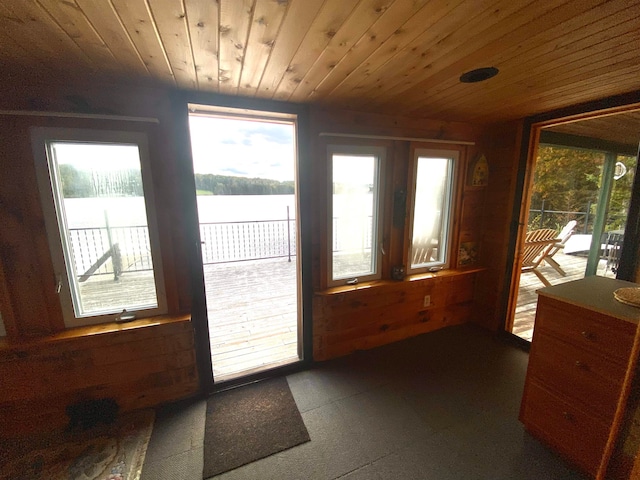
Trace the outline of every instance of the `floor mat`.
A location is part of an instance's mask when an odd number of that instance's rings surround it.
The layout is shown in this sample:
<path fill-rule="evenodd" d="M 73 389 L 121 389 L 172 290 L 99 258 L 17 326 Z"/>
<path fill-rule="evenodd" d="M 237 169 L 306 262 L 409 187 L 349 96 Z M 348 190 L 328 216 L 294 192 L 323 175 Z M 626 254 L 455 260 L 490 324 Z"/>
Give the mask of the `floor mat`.
<path fill-rule="evenodd" d="M 217 394 L 208 399 L 204 445 L 204 463 L 203 478 L 208 478 L 308 441 L 310 438 L 285 377 L 259 382 Z"/>

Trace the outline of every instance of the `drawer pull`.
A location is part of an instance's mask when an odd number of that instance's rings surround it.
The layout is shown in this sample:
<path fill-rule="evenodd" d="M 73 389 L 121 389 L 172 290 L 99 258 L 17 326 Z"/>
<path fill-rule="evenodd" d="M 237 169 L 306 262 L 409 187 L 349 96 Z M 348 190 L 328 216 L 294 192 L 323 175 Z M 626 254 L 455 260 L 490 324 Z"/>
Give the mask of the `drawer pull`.
<path fill-rule="evenodd" d="M 581 333 L 584 338 L 588 340 L 594 340 L 594 335 L 591 333 L 587 331 L 582 331 Z"/>
<path fill-rule="evenodd" d="M 562 416 L 565 420 L 570 421 L 574 420 L 573 419 L 573 415 L 568 412 L 564 411 L 562 412 Z"/>

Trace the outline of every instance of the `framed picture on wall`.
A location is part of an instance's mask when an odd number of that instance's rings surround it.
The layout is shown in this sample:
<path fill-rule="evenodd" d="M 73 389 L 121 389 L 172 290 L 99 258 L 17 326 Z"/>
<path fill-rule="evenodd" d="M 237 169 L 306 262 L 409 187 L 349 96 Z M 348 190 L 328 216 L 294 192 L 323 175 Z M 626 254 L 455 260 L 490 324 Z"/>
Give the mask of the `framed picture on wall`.
<path fill-rule="evenodd" d="M 489 173 L 489 166 L 486 158 L 484 154 L 479 154 L 472 163 L 470 171 L 470 186 L 484 186 L 488 185 Z"/>

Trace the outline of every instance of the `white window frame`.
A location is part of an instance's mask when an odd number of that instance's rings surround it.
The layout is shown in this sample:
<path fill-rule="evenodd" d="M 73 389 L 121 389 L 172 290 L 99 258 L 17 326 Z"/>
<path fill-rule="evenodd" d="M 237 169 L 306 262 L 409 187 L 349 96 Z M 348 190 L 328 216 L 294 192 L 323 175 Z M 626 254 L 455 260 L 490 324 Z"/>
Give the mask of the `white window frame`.
<path fill-rule="evenodd" d="M 409 219 L 407 274 L 416 274 L 450 268 L 452 251 L 453 223 L 455 204 L 454 194 L 457 180 L 457 171 L 460 160 L 460 151 L 451 149 L 414 148 L 411 164 L 411 173 L 410 195 L 411 201 Z M 444 232 L 444 258 L 421 265 L 417 267 L 412 267 L 413 249 L 413 234 L 414 224 L 418 161 L 420 157 L 446 158 L 451 160 L 448 171 L 449 181 L 446 187 L 445 198 L 445 207 L 442 212 L 444 215 L 442 219 Z M 438 253 L 440 257 L 441 248 Z"/>
<path fill-rule="evenodd" d="M 117 312 L 88 316 L 76 316 L 71 292 L 72 284 L 70 280 L 73 270 L 65 261 L 62 233 L 59 225 L 64 222 L 63 213 L 56 209 L 54 198 L 54 188 L 53 172 L 50 165 L 48 148 L 51 142 L 101 143 L 112 144 L 134 144 L 138 146 L 150 245 L 156 291 L 157 307 L 127 310 L 127 312 L 135 314 L 137 318 L 150 317 L 167 313 L 167 305 L 154 199 L 153 183 L 151 178 L 149 149 L 146 134 L 139 132 L 62 128 L 34 127 L 30 130 L 37 177 L 51 257 L 58 286 L 58 291 L 65 324 L 68 328 L 117 321 L 121 312 Z"/>
<path fill-rule="evenodd" d="M 344 145 L 327 145 L 327 240 L 327 287 L 367 282 L 380 279 L 383 250 L 383 202 L 382 195 L 384 166 L 386 158 L 386 147 L 378 146 Z M 374 156 L 377 160 L 374 176 L 373 209 L 374 211 L 372 241 L 371 251 L 375 258 L 373 262 L 374 272 L 368 275 L 364 275 L 334 279 L 333 274 L 333 155 Z"/>

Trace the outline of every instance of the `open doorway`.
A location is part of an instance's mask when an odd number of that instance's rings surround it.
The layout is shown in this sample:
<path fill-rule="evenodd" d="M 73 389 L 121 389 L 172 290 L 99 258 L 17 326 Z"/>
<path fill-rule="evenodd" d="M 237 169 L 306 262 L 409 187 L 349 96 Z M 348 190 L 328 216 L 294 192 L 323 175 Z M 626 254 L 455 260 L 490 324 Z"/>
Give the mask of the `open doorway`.
<path fill-rule="evenodd" d="M 274 114 L 253 115 L 226 108 L 219 110 L 190 104 L 189 123 L 196 190 L 210 342 L 214 381 L 219 383 L 300 361 L 302 357 L 302 330 L 301 319 L 299 241 L 297 188 L 296 115 Z"/>
<path fill-rule="evenodd" d="M 519 250 L 521 260 L 514 272 L 512 293 L 506 330 L 527 341 L 531 341 L 535 319 L 538 289 L 575 280 L 591 275 L 597 275 L 616 278 L 619 264 L 637 164 L 637 151 L 640 138 L 640 115 L 637 111 L 544 126 L 540 128 L 533 155 L 529 160 L 521 217 L 523 228 Z"/>

